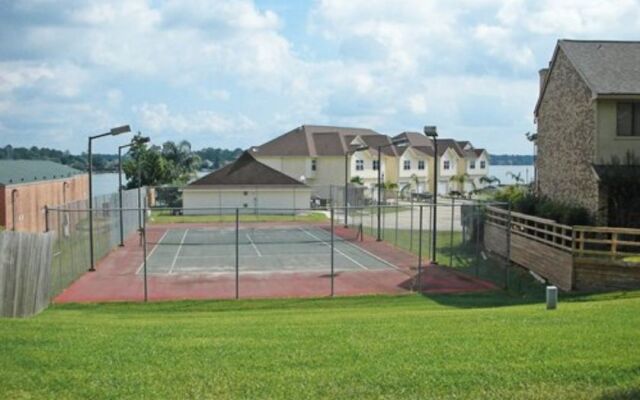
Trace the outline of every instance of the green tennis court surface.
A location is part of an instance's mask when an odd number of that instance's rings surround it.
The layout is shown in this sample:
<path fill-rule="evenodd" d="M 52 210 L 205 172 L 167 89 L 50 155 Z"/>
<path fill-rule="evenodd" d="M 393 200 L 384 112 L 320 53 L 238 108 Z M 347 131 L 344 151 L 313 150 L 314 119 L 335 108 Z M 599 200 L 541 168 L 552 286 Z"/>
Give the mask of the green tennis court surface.
<path fill-rule="evenodd" d="M 265 229 L 243 228 L 238 230 L 237 235 L 239 262 L 239 271 L 244 272 L 330 272 L 331 264 L 331 232 L 317 227 L 286 227 Z M 205 228 L 175 229 L 171 228 L 165 231 L 156 243 L 148 243 L 147 272 L 153 274 L 226 273 L 235 272 L 236 258 L 236 228 Z M 358 246 L 354 238 L 342 238 L 336 235 L 334 239 L 334 271 L 377 270 L 395 268 L 392 264 Z"/>

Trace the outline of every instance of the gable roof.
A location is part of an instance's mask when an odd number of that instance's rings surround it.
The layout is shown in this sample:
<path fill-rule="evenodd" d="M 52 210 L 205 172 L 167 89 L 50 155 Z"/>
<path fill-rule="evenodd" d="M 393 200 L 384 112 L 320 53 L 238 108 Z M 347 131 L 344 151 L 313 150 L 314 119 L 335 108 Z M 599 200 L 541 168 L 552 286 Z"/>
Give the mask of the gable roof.
<path fill-rule="evenodd" d="M 0 160 L 0 185 L 7 185 L 28 183 L 32 182 L 68 178 L 85 172 L 55 162 L 44 160 Z"/>
<path fill-rule="evenodd" d="M 252 147 L 251 151 L 256 156 L 306 156 L 310 157 L 323 156 L 336 156 L 345 155 L 353 141 L 358 137 L 367 145 L 375 147 L 381 144 L 387 144 L 391 142 L 389 137 L 369 129 L 312 125 L 302 125 L 261 145 Z M 384 154 L 395 155 L 395 150 L 390 146 L 382 150 Z"/>
<path fill-rule="evenodd" d="M 540 104 L 546 90 L 547 85 L 559 51 L 563 52 L 591 91 L 594 98 L 601 96 L 640 95 L 640 41 L 604 41 L 582 40 L 568 40 L 564 39 L 558 41 L 551 60 L 548 74 L 543 84 L 535 109 L 534 114 L 537 115 Z"/>
<path fill-rule="evenodd" d="M 258 186 L 270 185 L 281 186 L 307 186 L 299 181 L 256 160 L 249 151 L 245 151 L 237 160 L 187 185 L 189 187 L 207 185 L 215 186 L 220 185 L 235 185 Z"/>

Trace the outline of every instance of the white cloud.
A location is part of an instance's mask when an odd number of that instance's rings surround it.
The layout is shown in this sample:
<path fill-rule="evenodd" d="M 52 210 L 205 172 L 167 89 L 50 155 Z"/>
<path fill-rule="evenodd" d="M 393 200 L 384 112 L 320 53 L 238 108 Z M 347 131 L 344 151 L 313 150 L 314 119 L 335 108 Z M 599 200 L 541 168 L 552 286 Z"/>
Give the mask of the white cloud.
<path fill-rule="evenodd" d="M 427 105 L 426 100 L 424 96 L 420 94 L 416 94 L 409 97 L 408 102 L 408 106 L 411 111 L 415 114 L 424 114 L 427 110 Z"/>

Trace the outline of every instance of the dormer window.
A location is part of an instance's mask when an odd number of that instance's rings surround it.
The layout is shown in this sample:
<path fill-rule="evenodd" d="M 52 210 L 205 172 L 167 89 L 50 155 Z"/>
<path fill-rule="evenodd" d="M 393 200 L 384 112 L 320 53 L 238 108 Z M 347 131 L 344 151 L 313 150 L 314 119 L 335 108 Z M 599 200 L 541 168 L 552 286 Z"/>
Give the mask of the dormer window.
<path fill-rule="evenodd" d="M 617 102 L 617 136 L 640 136 L 640 102 Z"/>

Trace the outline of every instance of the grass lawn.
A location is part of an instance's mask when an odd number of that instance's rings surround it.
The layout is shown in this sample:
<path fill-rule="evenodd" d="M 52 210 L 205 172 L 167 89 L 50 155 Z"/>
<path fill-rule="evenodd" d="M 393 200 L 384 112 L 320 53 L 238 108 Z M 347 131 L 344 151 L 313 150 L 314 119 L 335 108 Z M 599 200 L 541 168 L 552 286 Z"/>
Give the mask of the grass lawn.
<path fill-rule="evenodd" d="M 149 223 L 203 223 L 226 222 L 231 222 L 235 221 L 235 214 L 226 214 L 222 215 L 218 214 L 206 215 L 170 215 L 169 213 L 161 211 L 153 211 Z M 240 214 L 239 219 L 240 222 L 286 222 L 290 221 L 305 222 L 321 222 L 330 220 L 325 214 L 320 212 L 315 212 L 297 215 L 265 214 Z"/>
<path fill-rule="evenodd" d="M 274 300 L 54 306 L 32 319 L 0 321 L 0 399 L 55 398 L 213 398 L 332 398 L 579 399 L 632 399 L 640 396 L 640 292 L 588 298 L 569 298 L 561 302 L 558 310 L 546 311 L 541 303 L 522 304 L 521 300 L 499 292 L 480 295 L 422 297 L 418 295 L 395 297 L 371 297 L 305 300 Z"/>

